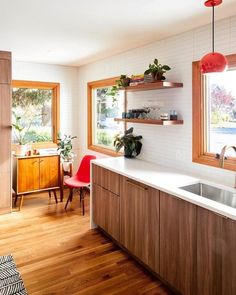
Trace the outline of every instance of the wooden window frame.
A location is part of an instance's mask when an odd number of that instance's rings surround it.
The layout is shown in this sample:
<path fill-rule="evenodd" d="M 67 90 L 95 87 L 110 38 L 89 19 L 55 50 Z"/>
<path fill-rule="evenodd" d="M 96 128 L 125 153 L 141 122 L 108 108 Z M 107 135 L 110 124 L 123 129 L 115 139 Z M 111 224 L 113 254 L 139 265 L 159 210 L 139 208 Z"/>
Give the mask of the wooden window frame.
<path fill-rule="evenodd" d="M 204 82 L 205 76 L 201 72 L 200 65 L 200 61 L 194 61 L 192 64 L 192 87 L 193 85 L 192 94 L 192 116 L 193 120 L 192 125 L 192 136 L 193 134 L 192 143 L 192 160 L 193 162 L 206 165 L 220 168 L 219 159 L 216 159 L 216 155 L 212 153 L 206 153 L 206 147 L 207 141 L 205 129 L 206 129 L 206 117 L 205 113 L 206 111 L 204 97 Z M 224 169 L 236 171 L 236 161 L 235 157 L 229 157 L 224 163 Z M 228 59 L 229 68 L 236 67 L 236 54 L 232 54 L 225 57 Z"/>
<path fill-rule="evenodd" d="M 29 81 L 21 80 L 13 80 L 12 83 L 12 88 L 30 88 L 45 89 L 49 89 L 53 91 L 52 106 L 52 129 L 53 127 L 52 141 L 48 142 L 41 142 L 33 143 L 33 148 L 47 148 L 56 147 L 57 145 L 57 136 L 60 129 L 60 83 L 50 82 Z M 12 144 L 14 150 L 14 148 L 15 144 Z"/>
<path fill-rule="evenodd" d="M 95 88 L 112 86 L 116 84 L 116 80 L 117 80 L 121 77 L 114 77 L 110 78 L 96 81 L 88 82 L 87 85 L 87 125 L 88 129 L 87 134 L 87 146 L 89 150 L 91 150 L 104 154 L 115 157 L 120 155 L 123 153 L 117 153 L 107 148 L 101 147 L 93 144 L 93 123 L 92 125 L 93 119 L 93 106 L 92 97 L 93 89 Z"/>

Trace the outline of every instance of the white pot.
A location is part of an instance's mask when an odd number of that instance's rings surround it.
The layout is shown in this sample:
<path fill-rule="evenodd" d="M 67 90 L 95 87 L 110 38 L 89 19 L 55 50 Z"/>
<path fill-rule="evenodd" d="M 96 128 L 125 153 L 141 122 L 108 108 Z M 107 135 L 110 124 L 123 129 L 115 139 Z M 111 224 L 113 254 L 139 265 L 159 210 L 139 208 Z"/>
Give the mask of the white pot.
<path fill-rule="evenodd" d="M 70 166 L 71 162 L 65 161 L 63 162 L 62 163 L 64 172 L 65 171 L 70 171 Z"/>
<path fill-rule="evenodd" d="M 25 156 L 27 151 L 27 145 L 23 145 L 17 144 L 16 147 L 15 154 L 18 156 Z"/>

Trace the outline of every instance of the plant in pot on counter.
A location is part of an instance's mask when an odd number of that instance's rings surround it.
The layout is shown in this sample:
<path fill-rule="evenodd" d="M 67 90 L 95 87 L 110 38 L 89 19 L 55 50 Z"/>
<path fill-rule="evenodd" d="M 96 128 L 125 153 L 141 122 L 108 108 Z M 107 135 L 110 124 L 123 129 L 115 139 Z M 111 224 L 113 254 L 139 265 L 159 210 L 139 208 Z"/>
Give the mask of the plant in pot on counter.
<path fill-rule="evenodd" d="M 154 60 L 153 64 L 149 64 L 149 68 L 144 72 L 144 75 L 149 75 L 151 74 L 154 81 L 162 81 L 166 79 L 164 75 L 167 71 L 171 70 L 171 68 L 167 65 L 165 65 L 159 64 L 157 59 L 154 59 Z"/>
<path fill-rule="evenodd" d="M 69 168 L 69 164 L 72 163 L 75 156 L 74 152 L 72 152 L 72 148 L 73 148 L 72 144 L 72 140 L 78 137 L 76 136 L 66 135 L 62 138 L 60 134 L 58 136 L 58 141 L 57 146 L 58 146 L 57 150 L 59 151 L 60 156 L 62 160 L 63 165 L 63 169 L 67 172 Z"/>
<path fill-rule="evenodd" d="M 114 144 L 117 153 L 118 152 L 120 151 L 123 146 L 124 148 L 124 156 L 127 158 L 134 158 L 140 154 L 142 148 L 142 144 L 141 142 L 142 136 L 137 136 L 133 134 L 133 127 L 131 127 L 131 128 L 125 131 L 124 135 L 118 135 L 115 137 Z"/>

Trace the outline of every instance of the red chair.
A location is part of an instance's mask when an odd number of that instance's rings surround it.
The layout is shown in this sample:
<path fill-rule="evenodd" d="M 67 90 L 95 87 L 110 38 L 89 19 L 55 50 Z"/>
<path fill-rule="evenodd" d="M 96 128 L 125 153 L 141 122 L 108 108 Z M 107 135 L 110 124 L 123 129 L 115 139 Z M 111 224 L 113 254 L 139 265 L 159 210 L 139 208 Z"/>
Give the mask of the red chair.
<path fill-rule="evenodd" d="M 92 155 L 85 155 L 82 160 L 80 164 L 79 168 L 76 174 L 73 176 L 65 180 L 65 184 L 70 188 L 70 193 L 67 200 L 65 207 L 65 211 L 66 210 L 68 203 L 72 201 L 73 195 L 73 189 L 75 188 L 79 188 L 80 196 L 80 203 L 82 200 L 83 210 L 83 216 L 84 214 L 84 200 L 83 189 L 85 188 L 89 188 L 90 182 L 90 164 L 91 160 L 96 159 L 96 157 Z"/>

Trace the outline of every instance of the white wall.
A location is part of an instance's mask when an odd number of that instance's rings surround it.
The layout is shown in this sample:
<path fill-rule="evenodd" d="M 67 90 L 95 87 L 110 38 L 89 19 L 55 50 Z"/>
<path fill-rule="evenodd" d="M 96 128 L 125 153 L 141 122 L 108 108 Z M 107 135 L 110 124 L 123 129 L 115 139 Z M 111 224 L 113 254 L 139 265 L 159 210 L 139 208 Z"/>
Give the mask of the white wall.
<path fill-rule="evenodd" d="M 78 77 L 78 69 L 74 67 L 69 67 L 52 65 L 33 63 L 15 61 L 13 60 L 13 71 L 12 76 L 13 80 L 25 80 L 32 81 L 51 82 L 55 82 L 60 83 L 60 131 L 64 134 L 69 134 L 78 136 L 79 131 L 78 126 L 79 126 L 78 113 L 79 108 L 78 95 L 78 85 L 77 81 Z M 73 146 L 74 150 L 78 155 L 78 145 L 79 139 L 75 140 Z"/>
<path fill-rule="evenodd" d="M 167 79 L 171 81 L 184 83 L 183 89 L 176 89 L 156 91 L 142 92 L 134 94 L 129 94 L 130 99 L 136 101 L 138 106 L 142 106 L 146 101 L 150 99 L 164 102 L 164 107 L 166 110 L 175 109 L 184 120 L 184 125 L 180 126 L 155 126 L 136 124 L 134 126 L 136 133 L 143 135 L 143 149 L 140 158 L 159 164 L 182 169 L 190 173 L 197 174 L 204 178 L 207 178 L 228 185 L 233 185 L 234 181 L 234 173 L 220 169 L 192 163 L 192 61 L 198 60 L 205 54 L 211 50 L 211 35 L 210 26 L 205 26 L 162 41 L 156 42 L 144 47 L 138 48 L 79 68 L 78 84 L 79 86 L 79 107 L 78 111 L 79 123 L 79 129 L 78 133 L 80 137 L 79 143 L 80 156 L 88 152 L 87 147 L 87 82 L 120 75 L 121 74 L 137 74 L 142 73 L 147 67 L 150 62 L 156 57 L 163 63 L 170 65 L 172 69 L 167 75 Z M 225 54 L 229 54 L 236 53 L 236 16 L 221 21 L 216 24 L 216 50 Z"/>

